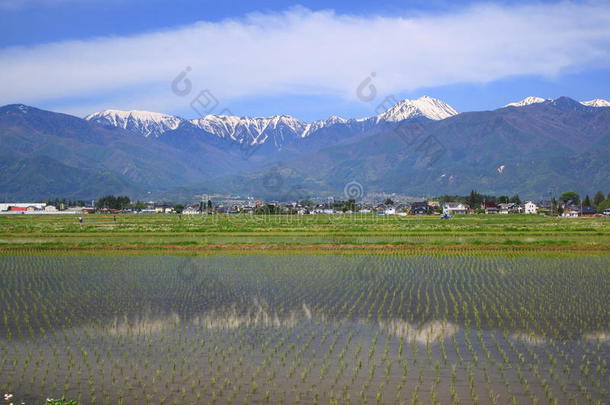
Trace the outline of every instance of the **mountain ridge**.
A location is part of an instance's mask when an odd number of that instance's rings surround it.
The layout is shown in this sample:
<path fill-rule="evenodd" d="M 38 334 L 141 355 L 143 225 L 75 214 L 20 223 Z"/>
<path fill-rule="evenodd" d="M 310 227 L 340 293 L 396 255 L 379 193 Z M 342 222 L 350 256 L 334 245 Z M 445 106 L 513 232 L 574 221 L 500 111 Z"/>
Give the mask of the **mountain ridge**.
<path fill-rule="evenodd" d="M 418 99 L 412 100 L 406 99 L 399 102 L 386 111 L 375 116 L 362 119 L 347 119 L 333 115 L 325 119 L 306 122 L 289 115 L 276 115 L 269 117 L 244 117 L 210 114 L 197 119 L 188 119 L 161 113 L 142 111 L 105 110 L 87 115 L 84 119 L 106 126 L 118 127 L 140 133 L 145 136 L 160 136 L 166 132 L 177 129 L 181 125 L 192 125 L 207 133 L 223 138 L 230 139 L 239 143 L 246 142 L 252 145 L 259 145 L 265 143 L 270 139 L 274 140 L 276 146 L 281 147 L 286 138 L 304 138 L 316 134 L 320 129 L 339 124 L 365 127 L 371 124 L 377 124 L 381 122 L 395 122 L 407 119 L 427 119 L 436 120 L 443 119 L 458 113 L 455 109 L 442 101 L 424 95 Z"/>
<path fill-rule="evenodd" d="M 524 197 L 541 194 L 551 187 L 558 190 L 567 187 L 583 192 L 610 188 L 608 162 L 610 155 L 610 108 L 589 106 L 566 97 L 553 100 L 491 111 L 465 112 L 436 120 L 415 116 L 399 121 L 371 118 L 362 120 L 334 117 L 301 125 L 287 116 L 277 116 L 253 126 L 257 140 L 251 142 L 249 133 L 230 132 L 233 136 L 221 137 L 196 126 L 188 120 L 174 121 L 167 115 L 151 115 L 138 111 L 122 114 L 123 121 L 116 120 L 115 126 L 22 105 L 0 106 L 0 175 L 6 181 L 0 184 L 0 198 L 47 198 L 52 197 L 95 198 L 103 194 L 131 191 L 133 198 L 151 198 L 172 195 L 172 190 L 191 190 L 194 196 L 203 192 L 245 194 L 275 199 L 287 197 L 286 188 L 298 186 L 310 195 L 340 195 L 348 182 L 357 181 L 370 192 L 392 192 L 408 195 L 430 195 L 464 193 L 473 188 L 481 192 L 519 194 Z M 154 136 L 151 127 L 128 121 L 144 117 L 168 126 L 162 134 Z M 264 177 L 273 167 L 281 169 L 282 188 L 270 188 Z M 298 136 L 298 131 L 311 131 L 305 136 Z M 405 111 L 398 106 L 397 115 Z"/>

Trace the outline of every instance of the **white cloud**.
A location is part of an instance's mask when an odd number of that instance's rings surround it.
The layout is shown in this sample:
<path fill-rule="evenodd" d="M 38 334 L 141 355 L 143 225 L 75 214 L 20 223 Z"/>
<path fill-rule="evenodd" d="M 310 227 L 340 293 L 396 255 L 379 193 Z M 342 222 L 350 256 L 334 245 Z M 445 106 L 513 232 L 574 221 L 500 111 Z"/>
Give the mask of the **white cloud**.
<path fill-rule="evenodd" d="M 104 93 L 119 109 L 138 100 L 140 107 L 186 104 L 201 90 L 209 87 L 223 103 L 235 98 L 285 94 L 330 94 L 355 100 L 357 86 L 372 72 L 377 73 L 373 82 L 380 95 L 456 83 L 485 82 L 521 74 L 553 76 L 563 71 L 610 66 L 610 7 L 602 3 L 564 3 L 515 7 L 483 5 L 444 15 L 426 15 L 414 17 L 359 17 L 336 14 L 330 11 L 314 12 L 300 8 L 280 13 L 254 14 L 242 19 L 214 23 L 202 22 L 169 30 L 126 37 L 111 37 L 0 49 L 0 104 L 19 102 L 34 104 L 57 102 L 71 98 L 96 98 L 96 104 L 104 104 Z M 170 82 L 187 66 L 193 67 L 188 76 L 193 84 L 193 92 L 184 98 L 170 92 Z M 140 97 L 132 90 L 138 86 L 156 90 Z"/>

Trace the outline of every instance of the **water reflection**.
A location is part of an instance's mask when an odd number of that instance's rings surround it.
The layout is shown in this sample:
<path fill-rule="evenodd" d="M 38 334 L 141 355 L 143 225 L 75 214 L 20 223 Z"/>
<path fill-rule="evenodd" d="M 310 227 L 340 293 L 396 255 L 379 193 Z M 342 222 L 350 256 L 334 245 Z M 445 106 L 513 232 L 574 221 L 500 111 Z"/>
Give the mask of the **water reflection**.
<path fill-rule="evenodd" d="M 379 322 L 379 327 L 387 333 L 410 342 L 414 341 L 422 344 L 435 343 L 455 335 L 459 330 L 459 326 L 450 322 L 444 321 L 433 321 L 427 322 L 421 325 L 414 325 L 405 320 L 399 319 L 391 319 L 391 320 Z"/>
<path fill-rule="evenodd" d="M 144 314 L 136 317 L 125 314 L 125 315 L 116 317 L 110 321 L 107 331 L 111 336 L 122 336 L 145 335 L 149 335 L 161 332 L 180 323 L 181 320 L 179 314 L 173 313 L 164 316 L 154 315 L 148 311 Z"/>
<path fill-rule="evenodd" d="M 304 320 L 312 320 L 312 314 L 307 304 L 303 303 L 301 311 L 291 310 L 285 315 L 281 315 L 277 312 L 269 309 L 267 305 L 264 305 L 255 297 L 251 307 L 245 310 L 239 310 L 237 304 L 232 304 L 228 310 L 213 310 L 194 316 L 192 320 L 193 324 L 211 329 L 234 329 L 242 327 L 275 327 L 292 328 L 296 326 Z"/>
<path fill-rule="evenodd" d="M 542 336 L 531 333 L 521 332 L 517 332 L 510 335 L 513 340 L 521 341 L 520 342 L 535 346 L 540 346 L 548 343 L 548 339 Z"/>
<path fill-rule="evenodd" d="M 590 341 L 599 342 L 610 342 L 610 332 L 606 331 L 600 331 L 596 332 L 592 332 L 584 334 L 583 338 L 586 340 Z"/>

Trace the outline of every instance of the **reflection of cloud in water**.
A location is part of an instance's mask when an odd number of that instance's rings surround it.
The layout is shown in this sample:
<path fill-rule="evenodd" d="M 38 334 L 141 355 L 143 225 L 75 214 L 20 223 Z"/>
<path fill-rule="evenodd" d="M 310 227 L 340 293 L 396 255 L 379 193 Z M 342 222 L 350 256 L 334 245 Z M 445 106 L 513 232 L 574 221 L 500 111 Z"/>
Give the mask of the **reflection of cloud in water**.
<path fill-rule="evenodd" d="M 583 334 L 583 338 L 587 340 L 596 342 L 598 341 L 602 342 L 606 342 L 610 341 L 610 332 L 606 331 L 599 331 L 597 332 L 591 332 L 584 335 Z"/>
<path fill-rule="evenodd" d="M 531 345 L 535 345 L 535 346 L 547 344 L 548 342 L 546 338 L 536 334 L 532 333 L 520 332 L 516 332 L 509 336 L 514 340 L 517 340 L 524 343 Z"/>
<path fill-rule="evenodd" d="M 381 321 L 379 323 L 380 328 L 386 332 L 397 337 L 401 337 L 407 341 L 415 341 L 424 344 L 428 342 L 433 343 L 452 336 L 459 331 L 459 326 L 450 322 L 444 321 L 431 321 L 418 326 L 401 319 L 391 319 L 393 320 Z"/>
<path fill-rule="evenodd" d="M 112 336 L 135 335 L 147 335 L 160 332 L 168 327 L 173 326 L 179 323 L 181 318 L 175 312 L 164 316 L 152 316 L 148 314 L 132 318 L 125 315 L 121 317 L 115 317 L 110 323 L 108 331 Z"/>

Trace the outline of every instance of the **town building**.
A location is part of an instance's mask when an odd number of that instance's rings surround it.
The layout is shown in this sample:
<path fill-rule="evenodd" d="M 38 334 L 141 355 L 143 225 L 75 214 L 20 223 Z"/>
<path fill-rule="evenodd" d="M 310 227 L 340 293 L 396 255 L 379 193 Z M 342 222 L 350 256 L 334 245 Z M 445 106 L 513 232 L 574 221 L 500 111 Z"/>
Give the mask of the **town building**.
<path fill-rule="evenodd" d="M 524 213 L 527 214 L 537 214 L 539 209 L 539 208 L 536 204 L 531 201 L 527 201 L 524 205 Z"/>
<path fill-rule="evenodd" d="M 450 215 L 464 215 L 468 214 L 469 207 L 467 204 L 456 202 L 446 202 L 442 204 L 443 214 Z"/>

